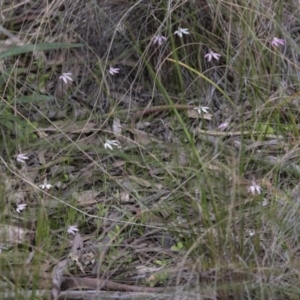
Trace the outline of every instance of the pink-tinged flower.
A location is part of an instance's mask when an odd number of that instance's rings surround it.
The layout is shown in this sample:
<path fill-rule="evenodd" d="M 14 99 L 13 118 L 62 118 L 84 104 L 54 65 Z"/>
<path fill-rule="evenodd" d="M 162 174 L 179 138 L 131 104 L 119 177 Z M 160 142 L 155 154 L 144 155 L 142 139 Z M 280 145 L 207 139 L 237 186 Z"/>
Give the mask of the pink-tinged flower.
<path fill-rule="evenodd" d="M 207 59 L 209 63 L 212 59 L 213 58 L 217 60 L 219 60 L 221 56 L 221 54 L 216 53 L 211 50 L 209 50 L 209 52 L 203 57 L 207 58 Z"/>
<path fill-rule="evenodd" d="M 181 39 L 183 36 L 183 34 L 188 35 L 189 33 L 189 29 L 187 28 L 183 28 L 179 27 L 177 31 L 174 32 L 174 34 L 177 34 Z"/>
<path fill-rule="evenodd" d="M 108 71 L 111 75 L 113 75 L 118 74 L 120 69 L 118 68 L 113 68 L 111 65 Z"/>
<path fill-rule="evenodd" d="M 29 159 L 27 155 L 25 154 L 18 154 L 16 158 L 17 162 L 22 163 L 27 163 L 24 161 Z"/>
<path fill-rule="evenodd" d="M 67 230 L 67 233 L 70 234 L 75 235 L 79 230 L 77 225 L 70 225 Z"/>
<path fill-rule="evenodd" d="M 154 44 L 158 44 L 159 46 L 162 45 L 163 42 L 167 40 L 167 39 L 166 37 L 159 34 L 159 35 L 154 36 L 152 41 L 153 41 Z"/>
<path fill-rule="evenodd" d="M 255 195 L 257 193 L 259 196 L 261 193 L 261 187 L 254 182 L 256 181 L 252 181 L 252 183 L 250 187 L 248 188 L 248 192 L 249 192 L 253 195 Z"/>
<path fill-rule="evenodd" d="M 228 128 L 229 124 L 227 121 L 222 123 L 218 126 L 218 130 L 219 129 L 222 131 Z"/>
<path fill-rule="evenodd" d="M 73 79 L 71 77 L 72 73 L 68 72 L 70 73 L 62 73 L 62 74 L 60 77 L 59 75 L 59 79 L 64 81 L 64 82 L 66 85 L 68 81 L 73 81 Z"/>
<path fill-rule="evenodd" d="M 18 204 L 16 210 L 18 213 L 22 213 L 20 212 L 22 211 L 26 208 L 27 204 Z"/>
<path fill-rule="evenodd" d="M 281 45 L 285 45 L 285 41 L 284 39 L 280 39 L 276 37 L 274 37 L 271 43 L 271 44 L 273 47 L 277 47 Z"/>

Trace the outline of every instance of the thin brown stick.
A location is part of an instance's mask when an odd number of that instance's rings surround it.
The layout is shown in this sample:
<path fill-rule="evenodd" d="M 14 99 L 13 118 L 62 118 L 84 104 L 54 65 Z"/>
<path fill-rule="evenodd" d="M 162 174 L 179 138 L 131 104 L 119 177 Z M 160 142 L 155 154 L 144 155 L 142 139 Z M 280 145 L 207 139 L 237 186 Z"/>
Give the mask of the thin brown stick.
<path fill-rule="evenodd" d="M 118 283 L 110 280 L 106 280 L 97 278 L 88 278 L 64 277 L 62 284 L 64 289 L 89 289 L 98 290 L 103 289 L 116 291 L 137 292 L 143 292 L 158 293 L 172 290 L 176 290 L 176 287 L 148 287 L 136 286 Z"/>

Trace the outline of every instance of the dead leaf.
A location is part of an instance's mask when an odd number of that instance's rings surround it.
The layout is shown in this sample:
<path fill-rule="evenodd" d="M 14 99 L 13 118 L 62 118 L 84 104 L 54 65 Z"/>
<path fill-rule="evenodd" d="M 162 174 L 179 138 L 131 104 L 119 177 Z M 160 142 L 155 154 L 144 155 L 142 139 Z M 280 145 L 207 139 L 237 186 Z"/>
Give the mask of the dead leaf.
<path fill-rule="evenodd" d="M 11 193 L 8 196 L 8 201 L 11 202 L 16 203 L 16 204 L 25 202 L 26 192 L 24 191 L 19 191 Z"/>
<path fill-rule="evenodd" d="M 76 232 L 75 236 L 73 240 L 72 249 L 72 253 L 76 255 L 80 259 L 81 259 L 83 252 L 83 240 L 79 232 Z"/>
<path fill-rule="evenodd" d="M 156 183 L 152 185 L 154 186 L 153 187 L 157 189 L 158 191 L 162 190 L 163 186 L 162 184 Z"/>
<path fill-rule="evenodd" d="M 124 202 L 128 202 L 130 198 L 130 196 L 128 192 L 126 191 L 124 191 L 120 193 L 120 201 Z"/>
<path fill-rule="evenodd" d="M 151 284 L 156 283 L 157 279 L 153 274 L 149 276 L 146 280 L 147 282 Z"/>
<path fill-rule="evenodd" d="M 68 259 L 63 259 L 65 260 L 60 261 L 54 268 L 52 272 L 52 290 L 51 288 L 52 298 L 53 300 L 57 300 L 59 296 L 60 290 L 60 288 L 65 270 L 67 269 Z"/>
<path fill-rule="evenodd" d="M 93 204 L 97 202 L 96 199 L 96 198 L 99 194 L 99 192 L 94 190 L 86 190 L 88 191 L 84 191 L 77 193 L 76 197 L 78 202 L 78 204 L 83 205 Z"/>
<path fill-rule="evenodd" d="M 73 240 L 72 250 L 70 254 L 69 255 L 69 259 L 71 259 L 73 263 L 74 262 L 75 262 L 77 267 L 85 274 L 83 267 L 80 261 L 82 257 L 83 251 L 83 241 L 81 236 L 79 232 L 76 232 L 75 236 Z"/>
<path fill-rule="evenodd" d="M 139 122 L 136 124 L 136 128 L 140 130 L 144 129 L 150 126 L 151 124 L 151 123 L 146 121 L 144 122 Z"/>
<path fill-rule="evenodd" d="M 47 150 L 40 150 L 39 152 L 38 150 L 38 155 L 39 161 L 41 165 L 45 165 L 46 163 L 45 156 L 45 152 L 46 154 Z"/>
<path fill-rule="evenodd" d="M 114 90 L 111 94 L 111 96 L 119 103 L 123 103 L 132 105 L 130 106 L 132 107 L 137 107 L 138 105 L 138 104 L 131 96 L 124 93 L 114 92 Z"/>
<path fill-rule="evenodd" d="M 144 179 L 136 177 L 137 176 L 129 176 L 130 179 L 134 181 L 141 186 L 146 187 L 148 188 L 152 186 L 150 182 Z"/>
<path fill-rule="evenodd" d="M 125 161 L 121 160 L 116 160 L 112 165 L 113 168 L 117 168 L 125 165 L 127 163 Z"/>
<path fill-rule="evenodd" d="M 83 273 L 85 274 L 85 272 L 81 263 L 79 260 L 79 259 L 78 255 L 74 254 L 75 253 L 70 253 L 69 258 L 73 261 L 71 262 L 75 262 L 76 265 L 82 272 Z"/>
<path fill-rule="evenodd" d="M 203 118 L 207 120 L 211 120 L 212 119 L 212 115 L 207 113 L 201 114 L 199 114 L 197 110 L 191 109 L 187 112 L 188 117 L 194 119 Z"/>
<path fill-rule="evenodd" d="M 94 130 L 96 126 L 96 124 L 92 122 L 90 122 L 85 124 L 84 125 L 84 126 L 76 124 L 76 123 L 67 124 L 67 126 L 64 126 L 62 129 L 63 132 L 68 133 L 88 133 Z"/>
<path fill-rule="evenodd" d="M 92 252 L 87 252 L 89 253 L 84 253 L 82 256 L 82 260 L 84 265 L 88 265 L 90 264 L 94 265 L 96 261 L 96 257 L 94 253 Z"/>
<path fill-rule="evenodd" d="M 36 128 L 36 132 L 39 138 L 43 139 L 49 136 L 48 135 L 46 132 L 40 131 L 37 129 Z"/>
<path fill-rule="evenodd" d="M 221 170 L 220 167 L 210 164 L 208 164 L 208 169 L 213 170 L 218 170 L 216 171 Z"/>
<path fill-rule="evenodd" d="M 134 134 L 136 142 L 144 146 L 149 144 L 150 142 L 151 144 L 151 139 L 150 135 L 143 131 L 136 129 L 132 128 L 134 129 L 127 129 Z"/>
<path fill-rule="evenodd" d="M 61 260 L 54 268 L 52 272 L 52 287 L 51 291 L 53 300 L 57 300 L 59 296 L 60 292 L 60 289 L 63 278 L 64 273 L 67 269 L 69 260 L 75 261 L 77 266 L 84 272 L 82 266 L 82 265 L 79 260 L 81 259 L 83 250 L 83 241 L 81 235 L 77 232 L 76 232 L 72 245 L 72 249 L 67 259 Z"/>
<path fill-rule="evenodd" d="M 5 247 L 9 247 L 13 246 L 27 242 L 29 242 L 30 236 L 31 231 L 27 229 L 22 228 L 22 227 L 4 224 L 0 224 L 0 244 L 4 246 Z"/>
<path fill-rule="evenodd" d="M 122 127 L 120 121 L 120 119 L 118 118 L 114 118 L 113 123 L 113 134 L 117 137 L 122 134 Z"/>
<path fill-rule="evenodd" d="M 136 269 L 139 275 L 140 274 L 147 274 L 155 272 L 158 272 L 164 268 L 164 266 L 156 267 L 148 267 L 144 265 L 140 265 L 142 266 L 137 266 Z M 150 275 L 149 279 L 151 280 L 151 277 L 155 275 Z"/>

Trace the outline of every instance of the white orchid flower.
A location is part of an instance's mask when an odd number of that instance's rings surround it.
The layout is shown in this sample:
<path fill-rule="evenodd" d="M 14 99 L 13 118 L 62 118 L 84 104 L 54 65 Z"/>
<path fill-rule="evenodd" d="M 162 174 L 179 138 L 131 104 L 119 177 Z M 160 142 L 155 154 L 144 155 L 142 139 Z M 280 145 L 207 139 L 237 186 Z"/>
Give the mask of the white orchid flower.
<path fill-rule="evenodd" d="M 208 62 L 210 62 L 213 58 L 217 60 L 219 60 L 221 56 L 221 54 L 216 53 L 211 50 L 209 50 L 209 52 L 203 57 L 207 58 Z"/>
<path fill-rule="evenodd" d="M 20 213 L 26 208 L 27 204 L 23 204 L 25 203 L 21 204 L 18 204 L 16 210 L 19 214 Z"/>
<path fill-rule="evenodd" d="M 159 46 L 162 45 L 163 42 L 167 40 L 167 39 L 166 37 L 161 35 L 161 34 L 157 35 L 153 37 L 153 42 L 154 44 L 158 44 Z"/>
<path fill-rule="evenodd" d="M 104 144 L 104 148 L 106 149 L 113 150 L 113 147 L 121 148 L 121 147 L 118 141 L 116 140 L 106 140 L 106 142 Z"/>
<path fill-rule="evenodd" d="M 118 68 L 113 68 L 111 65 L 108 71 L 111 75 L 113 75 L 118 74 L 120 69 Z"/>
<path fill-rule="evenodd" d="M 67 233 L 70 234 L 75 235 L 79 230 L 77 225 L 70 225 L 67 230 Z"/>
<path fill-rule="evenodd" d="M 201 112 L 208 113 L 208 111 L 209 107 L 205 107 L 199 106 L 200 107 L 195 107 L 194 110 L 197 110 L 199 114 L 203 113 Z"/>
<path fill-rule="evenodd" d="M 255 181 L 252 181 L 252 183 L 250 187 L 248 188 L 248 192 L 249 192 L 253 195 L 257 194 L 260 195 L 261 193 L 262 187 L 255 183 Z"/>
<path fill-rule="evenodd" d="M 22 163 L 27 163 L 25 161 L 29 159 L 27 155 L 25 154 L 18 154 L 16 158 L 17 162 Z"/>
<path fill-rule="evenodd" d="M 183 34 L 188 35 L 189 33 L 189 29 L 187 28 L 183 28 L 179 27 L 177 31 L 174 32 L 174 34 L 177 34 L 181 39 L 183 36 Z"/>
<path fill-rule="evenodd" d="M 38 186 L 42 189 L 46 189 L 48 190 L 53 186 L 51 184 L 47 183 L 47 179 L 45 177 L 44 182 L 44 183 Z"/>
<path fill-rule="evenodd" d="M 73 81 L 72 76 L 71 78 L 72 73 L 68 72 L 66 73 L 62 73 L 61 77 L 60 75 L 59 78 L 59 79 L 64 81 L 65 84 L 69 83 L 67 82 L 69 81 Z"/>

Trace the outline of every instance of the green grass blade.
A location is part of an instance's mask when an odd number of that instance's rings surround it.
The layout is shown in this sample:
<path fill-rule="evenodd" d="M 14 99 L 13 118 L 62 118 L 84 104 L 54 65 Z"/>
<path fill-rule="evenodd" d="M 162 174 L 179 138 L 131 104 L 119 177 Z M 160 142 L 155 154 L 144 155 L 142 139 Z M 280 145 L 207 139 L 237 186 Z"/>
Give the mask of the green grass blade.
<path fill-rule="evenodd" d="M 57 43 L 50 43 L 52 44 L 46 43 L 48 44 L 32 44 L 21 46 L 14 47 L 8 50 L 4 51 L 0 53 L 0 59 L 4 59 L 12 56 L 26 53 L 36 51 L 57 50 L 57 49 L 74 48 L 81 47 L 84 45 L 82 44 L 77 44 Z"/>

